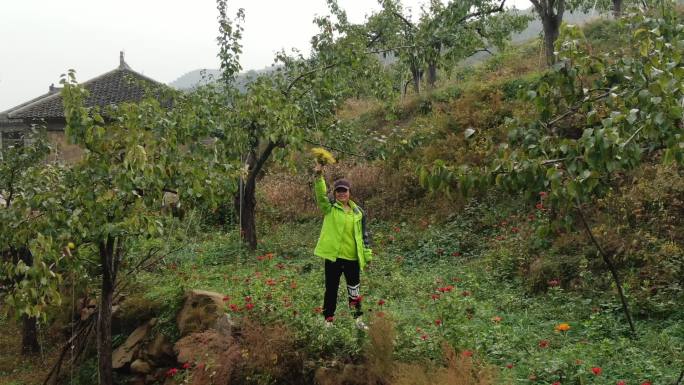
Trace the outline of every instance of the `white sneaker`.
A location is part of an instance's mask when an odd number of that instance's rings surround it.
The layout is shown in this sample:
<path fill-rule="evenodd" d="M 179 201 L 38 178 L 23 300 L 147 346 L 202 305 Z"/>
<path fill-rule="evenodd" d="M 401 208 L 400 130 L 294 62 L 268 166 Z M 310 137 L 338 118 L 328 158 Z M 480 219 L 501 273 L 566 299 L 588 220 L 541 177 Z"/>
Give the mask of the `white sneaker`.
<path fill-rule="evenodd" d="M 355 324 L 357 328 L 357 329 L 365 331 L 369 329 L 368 326 L 363 321 L 360 317 L 355 319 Z"/>

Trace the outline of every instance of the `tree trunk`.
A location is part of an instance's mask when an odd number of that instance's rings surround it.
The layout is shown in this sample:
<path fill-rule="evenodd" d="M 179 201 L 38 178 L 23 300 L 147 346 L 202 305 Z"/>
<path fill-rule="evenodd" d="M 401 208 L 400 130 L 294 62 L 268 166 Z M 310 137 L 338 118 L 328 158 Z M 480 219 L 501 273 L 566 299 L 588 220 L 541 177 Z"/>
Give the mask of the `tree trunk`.
<path fill-rule="evenodd" d="M 621 17 L 622 13 L 623 0 L 613 0 L 613 14 L 616 19 Z"/>
<path fill-rule="evenodd" d="M 562 20 L 562 18 L 558 18 L 554 16 L 542 16 L 542 21 L 544 36 L 545 53 L 548 66 L 555 63 L 554 47 L 555 41 L 558 40 L 560 23 L 559 20 Z"/>
<path fill-rule="evenodd" d="M 22 315 L 22 355 L 29 355 L 34 354 L 40 352 L 40 346 L 38 341 L 37 326 L 37 319 L 34 317 L 29 317 L 25 315 Z"/>
<path fill-rule="evenodd" d="M 255 250 L 257 245 L 256 218 L 255 212 L 256 210 L 256 200 L 255 195 L 257 178 L 273 150 L 278 144 L 270 141 L 257 158 L 256 154 L 257 148 L 251 150 L 247 163 L 249 171 L 246 180 L 242 182 L 244 186 L 242 196 L 238 190 L 235 201 L 236 203 L 236 211 L 240 216 L 240 228 L 242 240 L 245 242 L 250 250 Z"/>
<path fill-rule="evenodd" d="M 422 75 L 422 71 L 415 65 L 411 64 L 411 72 L 414 92 L 418 95 L 420 94 L 420 84 Z"/>
<path fill-rule="evenodd" d="M 114 239 L 109 237 L 106 242 L 100 242 L 99 247 L 99 252 L 102 271 L 101 304 L 100 304 L 97 322 L 97 340 L 99 385 L 113 385 L 112 368 L 112 338 L 111 331 L 112 305 L 115 286 L 117 263 L 117 257 L 114 251 Z"/>
<path fill-rule="evenodd" d="M 243 240 L 247 245 L 250 250 L 255 250 L 257 245 L 256 219 L 255 215 L 256 203 L 255 193 L 256 185 L 256 178 L 248 178 L 244 186 L 244 191 L 242 195 L 241 216 L 241 233 Z"/>
<path fill-rule="evenodd" d="M 437 64 L 435 63 L 429 63 L 428 66 L 428 80 L 427 78 L 429 89 L 434 89 L 436 84 L 437 78 Z"/>
<path fill-rule="evenodd" d="M 40 346 L 38 341 L 37 328 L 37 319 L 34 317 L 30 317 L 26 315 L 22 315 L 21 319 L 22 321 L 22 354 L 27 355 L 34 354 L 40 352 Z M 22 247 L 16 251 L 16 257 L 20 260 L 27 266 L 33 266 L 33 258 L 30 250 L 26 247 Z"/>

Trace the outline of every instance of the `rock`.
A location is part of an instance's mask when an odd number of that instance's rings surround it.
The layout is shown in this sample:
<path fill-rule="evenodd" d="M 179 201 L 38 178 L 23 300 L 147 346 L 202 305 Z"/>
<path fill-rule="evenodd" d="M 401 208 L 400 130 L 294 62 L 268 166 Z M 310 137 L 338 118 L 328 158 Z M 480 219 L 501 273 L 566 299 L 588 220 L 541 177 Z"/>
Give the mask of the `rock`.
<path fill-rule="evenodd" d="M 152 369 L 149 363 L 141 359 L 137 359 L 131 363 L 130 368 L 133 373 L 145 375 L 151 373 Z"/>
<path fill-rule="evenodd" d="M 151 329 L 156 323 L 156 319 L 153 318 L 132 332 L 122 345 L 117 348 L 112 354 L 112 367 L 115 369 L 119 369 L 131 362 L 133 358 L 140 349 L 143 341 L 147 338 Z"/>
<path fill-rule="evenodd" d="M 177 324 L 181 337 L 185 336 L 191 333 L 200 332 L 212 328 L 216 328 L 218 320 L 218 325 L 222 334 L 225 333 L 230 334 L 232 326 L 231 318 L 224 313 L 224 295 L 214 292 L 198 290 L 192 290 L 187 293 L 183 307 L 177 316 Z"/>
<path fill-rule="evenodd" d="M 175 360 L 175 356 L 172 344 L 165 335 L 158 333 L 146 347 L 143 353 L 143 356 L 157 366 L 161 364 L 168 363 L 170 366 Z"/>

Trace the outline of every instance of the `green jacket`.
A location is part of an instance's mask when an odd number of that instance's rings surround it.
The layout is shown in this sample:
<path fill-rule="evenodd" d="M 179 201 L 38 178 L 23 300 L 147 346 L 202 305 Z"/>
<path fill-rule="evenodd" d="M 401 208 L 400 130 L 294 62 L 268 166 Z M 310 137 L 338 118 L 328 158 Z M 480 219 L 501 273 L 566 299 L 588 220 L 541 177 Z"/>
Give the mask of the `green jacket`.
<path fill-rule="evenodd" d="M 332 199 L 327 196 L 327 190 L 324 178 L 321 176 L 315 182 L 315 197 L 318 206 L 324 214 L 323 224 L 318 242 L 314 252 L 316 256 L 333 261 L 337 259 L 341 242 L 341 233 L 343 226 L 343 220 L 344 210 L 341 204 Z M 366 222 L 366 217 L 362 209 L 352 201 L 350 199 L 349 204 L 354 213 L 354 238 L 356 242 L 358 259 L 361 269 L 365 268 L 366 264 L 372 260 L 372 251 L 370 247 L 370 234 L 367 229 Z"/>

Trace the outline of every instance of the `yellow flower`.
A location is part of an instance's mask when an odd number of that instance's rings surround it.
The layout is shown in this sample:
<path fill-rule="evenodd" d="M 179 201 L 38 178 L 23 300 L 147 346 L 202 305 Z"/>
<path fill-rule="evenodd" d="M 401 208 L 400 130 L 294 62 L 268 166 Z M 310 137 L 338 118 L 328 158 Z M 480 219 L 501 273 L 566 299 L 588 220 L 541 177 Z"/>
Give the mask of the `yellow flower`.
<path fill-rule="evenodd" d="M 311 152 L 315 157 L 318 163 L 323 165 L 335 163 L 336 161 L 332 154 L 328 151 L 323 148 L 319 147 L 311 148 Z"/>
<path fill-rule="evenodd" d="M 567 332 L 571 328 L 569 324 L 567 323 L 562 323 L 558 325 L 555 328 L 556 331 L 565 332 Z"/>
<path fill-rule="evenodd" d="M 67 247 L 72 250 L 75 249 L 75 244 L 72 242 L 68 242 Z"/>

